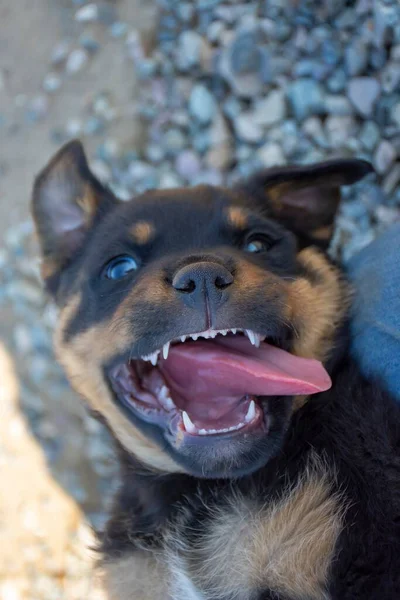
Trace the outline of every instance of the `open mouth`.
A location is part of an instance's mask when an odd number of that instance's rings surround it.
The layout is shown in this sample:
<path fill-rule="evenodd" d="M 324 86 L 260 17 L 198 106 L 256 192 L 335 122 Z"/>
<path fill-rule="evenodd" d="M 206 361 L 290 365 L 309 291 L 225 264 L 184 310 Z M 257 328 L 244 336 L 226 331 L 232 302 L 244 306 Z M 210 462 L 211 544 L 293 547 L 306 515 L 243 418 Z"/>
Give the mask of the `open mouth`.
<path fill-rule="evenodd" d="M 320 362 L 312 359 L 300 358 L 266 341 L 264 336 L 249 330 L 232 329 L 228 330 L 211 330 L 184 335 L 163 345 L 161 349 L 147 356 L 121 363 L 111 369 L 109 375 L 111 385 L 119 401 L 143 421 L 157 425 L 178 439 L 188 436 L 231 436 L 261 429 L 268 430 L 268 397 L 302 395 L 307 395 L 327 390 L 332 385 L 329 376 Z"/>

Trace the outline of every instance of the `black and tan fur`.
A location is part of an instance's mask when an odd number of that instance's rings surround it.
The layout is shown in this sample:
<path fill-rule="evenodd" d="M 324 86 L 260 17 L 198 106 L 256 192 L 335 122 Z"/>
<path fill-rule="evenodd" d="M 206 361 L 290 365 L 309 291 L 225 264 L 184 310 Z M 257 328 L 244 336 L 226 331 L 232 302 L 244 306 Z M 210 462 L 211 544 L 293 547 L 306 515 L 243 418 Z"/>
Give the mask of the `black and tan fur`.
<path fill-rule="evenodd" d="M 105 587 L 111 600 L 371 600 L 400 598 L 400 410 L 381 385 L 364 380 L 348 354 L 347 323 L 351 294 L 342 272 L 325 255 L 343 185 L 353 183 L 371 170 L 364 161 L 332 161 L 315 166 L 274 169 L 257 175 L 234 190 L 204 186 L 183 190 L 153 191 L 122 204 L 90 174 L 80 143 L 74 142 L 62 149 L 35 181 L 33 211 L 43 255 L 43 274 L 47 288 L 61 309 L 55 340 L 57 355 L 72 385 L 112 431 L 121 463 L 121 485 L 101 545 Z M 235 291 L 215 318 L 224 323 L 242 320 L 244 329 L 268 322 L 268 335 L 296 355 L 323 361 L 333 380 L 332 390 L 307 398 L 270 399 L 270 408 L 277 427 L 270 441 L 260 440 L 254 446 L 228 446 L 226 450 L 193 449 L 167 443 L 159 434 L 128 416 L 117 402 L 107 379 L 107 368 L 126 355 L 141 356 L 160 344 L 189 330 L 201 330 L 200 317 L 178 303 L 169 283 L 176 266 L 190 259 L 209 257 L 226 263 L 235 275 Z M 138 276 L 113 290 L 100 281 L 102 265 L 129 248 L 142 258 Z M 266 258 L 245 255 L 240 249 L 242 236 L 253 227 L 262 227 L 274 241 Z M 206 463 L 205 477 L 199 477 L 198 466 Z"/>

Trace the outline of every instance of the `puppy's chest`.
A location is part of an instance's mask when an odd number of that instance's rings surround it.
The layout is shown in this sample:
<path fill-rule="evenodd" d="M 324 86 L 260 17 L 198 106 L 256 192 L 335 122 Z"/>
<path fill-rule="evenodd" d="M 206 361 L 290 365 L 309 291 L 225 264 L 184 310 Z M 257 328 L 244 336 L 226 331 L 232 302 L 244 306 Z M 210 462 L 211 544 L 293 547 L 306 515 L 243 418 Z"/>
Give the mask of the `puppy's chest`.
<path fill-rule="evenodd" d="M 171 579 L 172 600 L 260 600 L 272 597 L 287 599 L 329 600 L 327 589 L 329 570 L 342 524 L 342 510 L 339 498 L 333 494 L 327 477 L 311 473 L 297 485 L 273 502 L 264 505 L 260 502 L 237 496 L 222 508 L 210 508 L 210 517 L 200 522 L 195 522 L 188 516 L 169 534 L 167 558 Z"/>

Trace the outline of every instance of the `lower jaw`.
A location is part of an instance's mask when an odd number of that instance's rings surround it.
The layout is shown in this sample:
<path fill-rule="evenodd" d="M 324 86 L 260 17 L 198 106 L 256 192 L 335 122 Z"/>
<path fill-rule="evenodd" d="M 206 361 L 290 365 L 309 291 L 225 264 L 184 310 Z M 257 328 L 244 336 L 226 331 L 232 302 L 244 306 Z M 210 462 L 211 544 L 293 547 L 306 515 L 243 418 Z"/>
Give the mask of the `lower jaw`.
<path fill-rule="evenodd" d="M 220 425 L 209 423 L 203 427 L 198 427 L 196 431 L 188 431 L 183 421 L 181 409 L 176 408 L 167 413 L 162 409 L 149 408 L 141 402 L 126 398 L 123 394 L 115 393 L 118 404 L 122 405 L 126 412 L 147 425 L 152 425 L 162 430 L 163 434 L 175 447 L 179 447 L 183 442 L 192 443 L 211 443 L 222 439 L 227 440 L 243 437 L 247 438 L 252 434 L 259 433 L 267 434 L 269 427 L 268 400 L 254 397 L 254 403 L 256 410 L 254 418 L 248 422 L 241 421 L 235 424 Z"/>

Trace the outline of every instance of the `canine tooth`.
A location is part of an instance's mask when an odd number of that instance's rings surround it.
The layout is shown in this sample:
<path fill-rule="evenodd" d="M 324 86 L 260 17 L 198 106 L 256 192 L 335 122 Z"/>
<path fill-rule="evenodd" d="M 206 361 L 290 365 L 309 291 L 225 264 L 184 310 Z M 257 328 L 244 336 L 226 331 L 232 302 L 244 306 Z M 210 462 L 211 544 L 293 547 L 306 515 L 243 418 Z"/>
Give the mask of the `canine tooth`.
<path fill-rule="evenodd" d="M 249 405 L 249 407 L 247 413 L 245 417 L 245 422 L 248 423 L 250 422 L 255 418 L 256 414 L 256 409 L 254 400 L 252 400 Z"/>
<path fill-rule="evenodd" d="M 169 342 L 163 345 L 163 357 L 165 361 L 168 357 L 170 345 L 170 342 Z"/>
<path fill-rule="evenodd" d="M 246 330 L 246 333 L 252 345 L 255 345 L 255 334 L 250 330 Z"/>
<path fill-rule="evenodd" d="M 187 412 L 186 411 L 182 411 L 182 418 L 185 428 L 188 433 L 194 433 L 196 432 L 196 428 L 195 426 L 191 420 Z"/>

